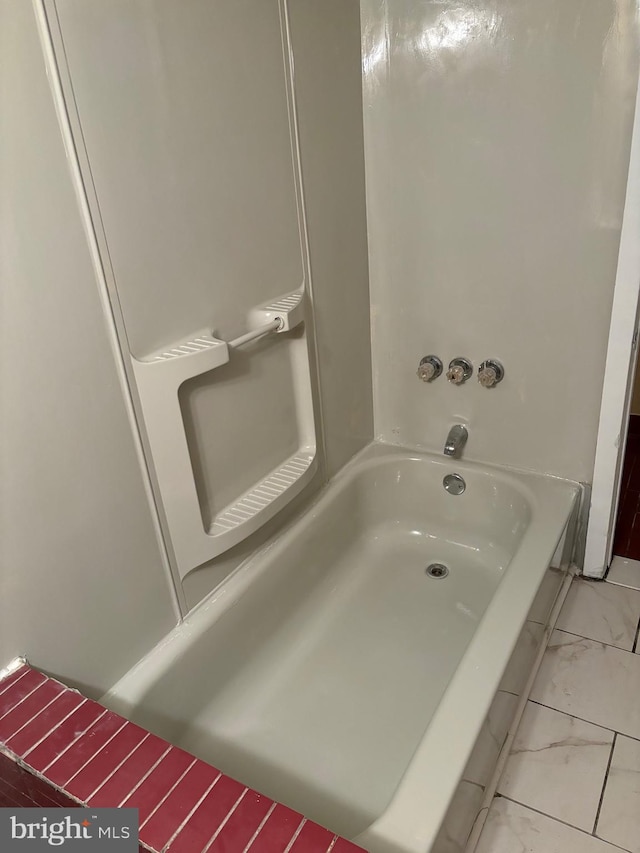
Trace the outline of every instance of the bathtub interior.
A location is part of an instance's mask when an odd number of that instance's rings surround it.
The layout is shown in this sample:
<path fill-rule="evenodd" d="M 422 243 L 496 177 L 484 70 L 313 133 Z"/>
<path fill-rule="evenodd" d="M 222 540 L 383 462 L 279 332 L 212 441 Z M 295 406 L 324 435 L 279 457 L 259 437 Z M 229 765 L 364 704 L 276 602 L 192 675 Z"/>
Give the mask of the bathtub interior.
<path fill-rule="evenodd" d="M 356 836 L 385 810 L 533 515 L 532 496 L 514 478 L 467 464 L 458 467 L 468 483 L 465 493 L 456 497 L 443 490 L 442 477 L 453 470 L 447 459 L 378 451 L 348 469 L 292 529 L 262 556 L 252 578 L 237 595 L 233 588 L 252 567 L 246 566 L 180 628 L 172 659 L 130 710 L 128 716 L 265 793 L 344 835 Z M 435 561 L 451 568 L 446 579 L 429 578 L 425 568 Z"/>

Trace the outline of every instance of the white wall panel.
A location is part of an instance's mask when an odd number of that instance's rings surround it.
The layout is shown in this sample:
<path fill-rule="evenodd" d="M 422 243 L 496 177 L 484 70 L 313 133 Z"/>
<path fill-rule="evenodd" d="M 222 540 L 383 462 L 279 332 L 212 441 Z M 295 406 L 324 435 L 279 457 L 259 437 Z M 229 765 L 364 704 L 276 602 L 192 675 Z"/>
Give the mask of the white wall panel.
<path fill-rule="evenodd" d="M 395 442 L 424 445 L 440 453 L 449 427 L 460 420 L 469 424 L 468 457 L 586 480 L 591 479 L 638 72 L 638 25 L 634 0 L 563 0 L 503 0 L 452 2 L 448 0 L 362 0 L 365 127 L 373 330 L 375 422 L 377 434 Z M 453 356 L 466 355 L 478 366 L 487 356 L 500 359 L 507 376 L 497 389 L 482 389 L 474 378 L 459 388 L 442 378 L 424 385 L 414 375 L 421 356 L 436 353 L 447 363 Z"/>
<path fill-rule="evenodd" d="M 51 97 L 31 4 L 20 0 L 0 0 L 0 110 L 3 118 L 0 139 L 0 295 L 1 433 L 0 458 L 0 666 L 22 653 L 36 666 L 98 695 L 152 646 L 176 621 L 129 423 Z"/>

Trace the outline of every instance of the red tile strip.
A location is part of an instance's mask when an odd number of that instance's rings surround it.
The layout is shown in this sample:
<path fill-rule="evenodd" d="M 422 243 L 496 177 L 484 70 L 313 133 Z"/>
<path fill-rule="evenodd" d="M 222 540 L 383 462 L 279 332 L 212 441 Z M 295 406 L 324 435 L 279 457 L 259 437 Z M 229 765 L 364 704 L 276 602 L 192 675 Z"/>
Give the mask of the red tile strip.
<path fill-rule="evenodd" d="M 54 728 L 48 735 L 33 746 L 25 750 L 22 756 L 31 767 L 41 772 L 69 749 L 76 739 L 89 730 L 101 716 L 105 714 L 105 710 L 96 704 L 86 700 L 74 713 Z"/>
<path fill-rule="evenodd" d="M 42 807 L 73 807 L 77 805 L 74 801 L 50 785 L 47 781 L 20 767 L 13 758 L 0 753 L 0 783 L 4 790 L 14 791 L 13 797 L 20 794 L 30 799 L 34 805 Z M 0 793 L 0 802 L 3 797 Z"/>
<path fill-rule="evenodd" d="M 133 724 L 127 723 L 94 758 L 90 760 L 66 783 L 65 787 L 73 796 L 85 803 L 93 793 L 115 770 L 121 762 L 127 758 L 142 741 L 147 734 L 144 730 Z"/>
<path fill-rule="evenodd" d="M 117 805 L 124 807 L 134 807 L 139 809 L 139 824 L 141 827 L 166 799 L 171 790 L 186 773 L 189 767 L 197 760 L 192 756 L 177 748 L 171 748 L 158 764 L 144 779 L 141 785 L 134 790 L 130 795 Z"/>
<path fill-rule="evenodd" d="M 152 770 L 169 749 L 167 743 L 149 733 L 146 738 L 119 767 L 116 772 L 101 785 L 88 799 L 89 806 L 104 807 L 122 803 Z"/>
<path fill-rule="evenodd" d="M 257 792 L 248 789 L 229 817 L 206 848 L 206 853 L 224 853 L 231 850 L 244 851 L 252 838 L 260 829 L 263 821 L 275 803 Z"/>
<path fill-rule="evenodd" d="M 35 717 L 44 710 L 57 698 L 64 692 L 65 688 L 59 683 L 52 681 L 45 681 L 39 686 L 14 708 L 3 716 L 0 720 L 0 742 L 8 743 L 11 738 L 18 733 Z"/>
<path fill-rule="evenodd" d="M 284 851 L 301 825 L 304 819 L 302 815 L 278 803 L 270 816 L 248 849 L 248 853 L 275 853 L 275 851 Z"/>
<path fill-rule="evenodd" d="M 27 803 L 32 803 L 24 795 L 16 796 L 15 790 L 4 784 L 0 780 L 0 807 L 18 807 L 20 808 L 27 807 Z"/>
<path fill-rule="evenodd" d="M 126 724 L 120 716 L 112 712 L 106 712 L 61 755 L 45 768 L 45 774 L 48 779 L 61 788 L 66 788 L 66 783 L 76 775 L 93 756 L 100 751 L 121 728 Z"/>
<path fill-rule="evenodd" d="M 72 691 L 67 691 L 59 696 L 36 716 L 21 730 L 6 740 L 6 744 L 15 754 L 22 755 L 36 743 L 40 742 L 54 727 L 63 721 L 85 701 L 81 695 Z"/>
<path fill-rule="evenodd" d="M 33 670 L 29 670 L 19 679 L 10 688 L 0 695 L 0 720 L 22 702 L 46 680 L 45 676 Z"/>
<path fill-rule="evenodd" d="M 6 691 L 14 685 L 16 681 L 23 677 L 29 670 L 27 666 L 23 665 L 13 671 L 3 679 L 0 679 L 0 696 Z"/>
<path fill-rule="evenodd" d="M 140 829 L 140 841 L 154 850 L 163 850 L 195 808 L 199 805 L 200 800 L 204 796 L 220 777 L 220 772 L 204 762 L 196 761 L 175 787 L 162 805 Z"/>
<path fill-rule="evenodd" d="M 26 807 L 122 806 L 138 808 L 140 825 L 140 853 L 303 853 L 362 853 L 362 848 L 338 837 L 285 806 L 279 804 L 223 774 L 211 766 L 25 665 L 0 680 L 0 807 Z"/>
<path fill-rule="evenodd" d="M 334 834 L 314 823 L 307 821 L 302 828 L 300 833 L 290 849 L 291 853 L 307 853 L 320 850 L 327 851 L 335 837 Z"/>
<path fill-rule="evenodd" d="M 210 842 L 213 836 L 224 824 L 225 819 L 229 817 L 233 810 L 247 792 L 247 788 L 229 777 L 220 776 L 179 832 L 169 846 L 170 853 L 187 853 L 193 849 L 204 850 Z"/>

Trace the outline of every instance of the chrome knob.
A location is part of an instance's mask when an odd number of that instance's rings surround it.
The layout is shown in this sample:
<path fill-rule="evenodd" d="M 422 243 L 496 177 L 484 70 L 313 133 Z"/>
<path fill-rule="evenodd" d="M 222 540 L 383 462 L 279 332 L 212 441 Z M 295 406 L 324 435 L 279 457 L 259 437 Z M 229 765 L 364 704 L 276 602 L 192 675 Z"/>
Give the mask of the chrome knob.
<path fill-rule="evenodd" d="M 424 382 L 429 382 L 435 379 L 441 375 L 443 368 L 441 360 L 436 355 L 427 355 L 421 359 L 417 372 L 417 376 Z"/>
<path fill-rule="evenodd" d="M 473 367 L 470 361 L 463 357 L 456 357 L 451 361 L 446 376 L 450 383 L 457 385 L 461 385 L 472 375 Z"/>
<path fill-rule="evenodd" d="M 480 366 L 478 372 L 478 381 L 484 388 L 491 388 L 498 384 L 504 378 L 504 369 L 501 363 L 494 359 L 486 359 Z"/>

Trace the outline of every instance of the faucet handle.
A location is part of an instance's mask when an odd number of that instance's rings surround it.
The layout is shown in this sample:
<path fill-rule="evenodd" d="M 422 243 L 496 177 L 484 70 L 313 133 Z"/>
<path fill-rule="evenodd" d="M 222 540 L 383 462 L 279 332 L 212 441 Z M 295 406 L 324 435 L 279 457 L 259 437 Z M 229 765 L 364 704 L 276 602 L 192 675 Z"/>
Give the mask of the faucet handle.
<path fill-rule="evenodd" d="M 450 383 L 457 385 L 461 385 L 472 375 L 473 367 L 470 361 L 463 357 L 456 357 L 451 361 L 446 376 Z"/>
<path fill-rule="evenodd" d="M 442 373 L 443 367 L 441 360 L 436 355 L 427 355 L 421 359 L 417 372 L 417 376 L 424 382 L 429 382 L 438 377 Z"/>
<path fill-rule="evenodd" d="M 478 373 L 478 381 L 483 387 L 490 388 L 498 384 L 504 378 L 504 369 L 501 363 L 494 359 L 486 359 L 480 366 Z"/>

